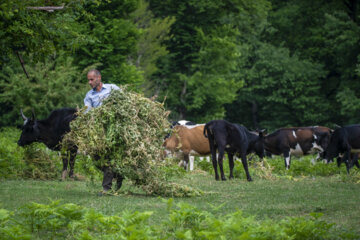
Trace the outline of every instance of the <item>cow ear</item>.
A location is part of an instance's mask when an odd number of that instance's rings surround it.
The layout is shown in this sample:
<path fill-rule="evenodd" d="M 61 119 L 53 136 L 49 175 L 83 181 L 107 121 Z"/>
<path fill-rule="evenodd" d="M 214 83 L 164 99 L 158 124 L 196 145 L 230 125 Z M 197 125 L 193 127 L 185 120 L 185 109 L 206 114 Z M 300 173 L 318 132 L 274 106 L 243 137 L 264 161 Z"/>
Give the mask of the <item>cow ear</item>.
<path fill-rule="evenodd" d="M 257 129 L 256 131 L 258 132 L 260 137 L 262 137 L 266 135 L 266 129 L 260 129 L 262 130 Z"/>

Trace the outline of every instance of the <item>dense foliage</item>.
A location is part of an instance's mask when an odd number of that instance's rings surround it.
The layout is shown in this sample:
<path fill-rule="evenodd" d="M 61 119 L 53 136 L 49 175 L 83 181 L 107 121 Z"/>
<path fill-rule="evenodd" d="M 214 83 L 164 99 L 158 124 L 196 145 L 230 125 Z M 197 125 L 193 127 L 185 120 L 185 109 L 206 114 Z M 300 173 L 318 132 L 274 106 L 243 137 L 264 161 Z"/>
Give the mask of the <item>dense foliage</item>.
<path fill-rule="evenodd" d="M 6 129 L 1 129 L 0 134 L 0 179 L 7 178 L 13 178 L 18 177 L 22 175 L 23 168 L 26 166 L 23 159 L 24 155 L 24 150 L 18 148 L 16 143 L 20 133 L 18 129 L 12 128 L 4 128 Z"/>
<path fill-rule="evenodd" d="M 118 215 L 108 216 L 94 210 L 70 203 L 62 204 L 58 201 L 47 204 L 29 203 L 18 212 L 11 212 L 0 208 L 0 238 L 5 239 L 107 239 L 265 239 L 312 239 L 316 240 L 329 239 L 356 239 L 360 237 L 354 233 L 340 229 L 335 225 L 321 220 L 322 213 L 312 213 L 308 216 L 302 217 L 290 217 L 275 223 L 270 220 L 258 221 L 253 217 L 243 215 L 240 210 L 228 215 L 215 214 L 208 211 L 202 211 L 188 204 L 180 203 L 174 206 L 173 199 L 168 199 L 168 215 L 160 225 L 154 226 L 148 223 L 153 212 L 124 212 Z"/>
<path fill-rule="evenodd" d="M 31 78 L 29 79 L 21 72 L 15 71 L 21 67 L 14 65 L 4 67 L 3 71 L 0 74 L 0 85 L 2 90 L 0 92 L 0 101 L 4 108 L 1 108 L 2 114 L 0 121 L 0 125 L 6 125 L 10 123 L 19 125 L 23 123 L 20 113 L 21 108 L 26 115 L 30 116 L 33 108 L 37 119 L 46 119 L 52 110 L 64 107 L 78 107 L 83 105 L 83 98 L 88 88 L 82 83 L 82 79 L 77 70 L 73 65 L 73 58 L 63 55 L 53 58 L 48 58 L 44 63 L 40 62 L 27 70 Z"/>
<path fill-rule="evenodd" d="M 359 1 L 311 1 L 305 0 L 303 1 L 271 1 L 272 5 L 264 30 L 259 33 L 250 44 L 247 65 L 244 69 L 245 87 L 239 91 L 237 99 L 234 103 L 227 106 L 227 118 L 232 121 L 239 122 L 252 127 L 264 127 L 272 129 L 287 126 L 344 124 L 357 123 L 359 116 L 358 96 L 359 90 L 359 56 L 360 50 Z"/>
<path fill-rule="evenodd" d="M 62 167 L 62 161 L 59 152 L 52 151 L 46 148 L 45 144 L 39 143 L 35 143 L 24 148 L 18 146 L 17 142 L 21 133 L 19 129 L 13 128 L 4 128 L 0 130 L 0 179 L 39 179 L 43 180 L 60 179 L 60 175 Z M 76 170 L 84 168 L 79 166 Z"/>
<path fill-rule="evenodd" d="M 274 129 L 287 126 L 345 124 L 356 123 L 359 118 L 360 66 L 360 26 L 358 1 L 311 1 L 307 0 L 275 1 L 271 0 L 201 1 L 187 0 L 183 1 L 133 0 L 51 1 L 33 0 L 29 1 L 5 1 L 1 4 L 0 47 L 3 51 L 0 63 L 0 102 L 4 107 L 0 109 L 1 119 L 0 126 L 20 125 L 18 114 L 20 108 L 33 109 L 42 118 L 55 108 L 81 105 L 86 87 L 86 70 L 95 67 L 101 70 L 104 82 L 129 84 L 130 88 L 147 96 L 157 95 L 160 101 L 165 100 L 165 107 L 171 111 L 170 120 L 184 118 L 197 122 L 206 122 L 219 118 L 241 123 L 250 128 L 263 128 Z M 35 6 L 43 6 L 48 4 L 55 6 L 65 5 L 63 9 L 50 12 L 28 8 Z M 19 57 L 23 60 L 28 77 L 24 73 Z"/>

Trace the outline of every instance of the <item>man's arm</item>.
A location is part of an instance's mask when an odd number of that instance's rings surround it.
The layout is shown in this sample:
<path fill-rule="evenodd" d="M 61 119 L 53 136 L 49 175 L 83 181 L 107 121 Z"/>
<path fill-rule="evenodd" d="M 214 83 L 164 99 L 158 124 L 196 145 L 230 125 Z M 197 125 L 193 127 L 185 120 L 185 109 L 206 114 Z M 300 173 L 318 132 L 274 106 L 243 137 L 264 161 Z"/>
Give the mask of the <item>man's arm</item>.
<path fill-rule="evenodd" d="M 121 90 L 121 88 L 114 84 L 112 84 L 111 87 L 112 90 Z"/>
<path fill-rule="evenodd" d="M 87 108 L 85 111 L 86 114 L 92 107 L 92 102 L 90 98 L 88 96 L 88 94 L 87 94 L 84 99 L 84 104 Z"/>

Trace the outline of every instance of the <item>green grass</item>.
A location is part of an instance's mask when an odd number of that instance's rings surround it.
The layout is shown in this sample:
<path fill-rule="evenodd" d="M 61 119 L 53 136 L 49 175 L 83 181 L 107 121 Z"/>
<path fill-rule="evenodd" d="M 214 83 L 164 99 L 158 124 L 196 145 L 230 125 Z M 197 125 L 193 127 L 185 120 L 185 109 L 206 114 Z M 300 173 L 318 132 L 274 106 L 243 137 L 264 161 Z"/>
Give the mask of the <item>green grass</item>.
<path fill-rule="evenodd" d="M 260 220 L 269 218 L 278 221 L 288 216 L 303 216 L 313 212 L 320 212 L 324 214 L 323 219 L 337 224 L 347 229 L 360 233 L 360 185 L 349 181 L 344 181 L 343 177 L 334 176 L 330 177 L 302 177 L 291 180 L 284 178 L 273 180 L 260 179 L 254 176 L 254 182 L 248 182 L 243 178 L 223 182 L 214 180 L 214 175 L 197 170 L 177 180 L 179 182 L 202 190 L 206 193 L 202 197 L 182 198 L 176 198 L 174 202 L 186 202 L 202 210 L 212 211 L 212 206 L 221 206 L 220 213 L 231 213 L 239 209 L 243 211 L 246 216 L 255 215 Z M 25 204 L 32 202 L 47 204 L 54 200 L 62 199 L 62 203 L 74 203 L 94 209 L 108 215 L 119 213 L 125 210 L 136 211 L 153 211 L 154 215 L 150 219 L 150 223 L 156 224 L 161 222 L 167 213 L 167 205 L 161 198 L 154 196 L 147 196 L 131 185 L 129 181 L 125 181 L 120 196 L 107 196 L 99 197 L 95 194 L 101 189 L 101 182 L 92 183 L 84 181 L 66 181 L 2 180 L 0 184 L 0 208 L 15 211 Z"/>

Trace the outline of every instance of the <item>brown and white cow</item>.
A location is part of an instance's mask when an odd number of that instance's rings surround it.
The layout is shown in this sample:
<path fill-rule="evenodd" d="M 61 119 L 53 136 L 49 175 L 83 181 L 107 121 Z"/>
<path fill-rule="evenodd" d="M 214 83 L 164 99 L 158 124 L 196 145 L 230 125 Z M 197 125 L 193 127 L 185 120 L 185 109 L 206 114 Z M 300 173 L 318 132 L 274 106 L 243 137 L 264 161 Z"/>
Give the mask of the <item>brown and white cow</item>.
<path fill-rule="evenodd" d="M 203 132 L 205 124 L 197 124 L 199 125 L 188 126 L 178 125 L 174 126 L 172 133 L 169 137 L 165 139 L 163 144 L 164 148 L 172 153 L 180 152 L 183 156 L 184 164 L 184 168 L 186 169 L 189 163 L 189 159 L 190 155 L 195 156 L 206 156 L 210 154 L 210 150 L 209 143 L 208 139 L 204 137 Z"/>
<path fill-rule="evenodd" d="M 326 127 L 318 126 L 311 127 L 300 127 L 282 128 L 277 130 L 269 135 L 265 136 L 264 142 L 266 151 L 272 154 L 279 155 L 283 154 L 285 162 L 286 169 L 290 169 L 291 155 L 301 156 L 318 152 L 321 153 L 325 151 L 329 142 L 330 136 L 332 130 Z"/>

